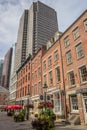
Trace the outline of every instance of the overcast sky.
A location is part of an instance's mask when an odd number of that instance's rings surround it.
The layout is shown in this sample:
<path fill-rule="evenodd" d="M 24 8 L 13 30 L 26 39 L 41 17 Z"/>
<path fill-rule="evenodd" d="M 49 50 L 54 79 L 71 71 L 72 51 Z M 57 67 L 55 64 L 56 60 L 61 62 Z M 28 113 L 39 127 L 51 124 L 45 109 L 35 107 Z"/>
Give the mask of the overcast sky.
<path fill-rule="evenodd" d="M 34 2 L 38 0 L 1 0 L 0 1 L 0 59 L 3 59 L 5 55 L 9 49 L 9 48 L 13 46 L 13 44 L 17 41 L 17 37 L 19 22 L 19 20 L 24 10 L 25 9 L 29 9 L 33 1 Z M 57 13 L 58 22 L 59 30 L 63 32 L 80 16 L 87 8 L 87 0 L 39 0 L 40 1 L 55 9 Z"/>

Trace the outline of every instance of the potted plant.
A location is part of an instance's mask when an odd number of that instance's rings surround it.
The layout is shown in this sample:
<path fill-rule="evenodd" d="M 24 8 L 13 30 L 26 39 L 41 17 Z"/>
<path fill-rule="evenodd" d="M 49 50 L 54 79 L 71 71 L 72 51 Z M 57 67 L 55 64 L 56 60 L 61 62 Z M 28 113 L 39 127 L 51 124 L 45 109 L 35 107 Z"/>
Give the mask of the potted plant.
<path fill-rule="evenodd" d="M 54 119 L 55 115 L 51 109 L 47 108 L 45 110 L 43 109 L 40 113 L 37 119 L 33 120 L 32 123 L 33 128 L 35 128 L 37 130 L 53 130 L 54 128 L 54 123 L 55 117 Z"/>
<path fill-rule="evenodd" d="M 15 122 L 19 122 L 24 121 L 25 115 L 25 110 L 21 110 L 20 112 L 16 111 L 14 115 L 14 120 Z"/>

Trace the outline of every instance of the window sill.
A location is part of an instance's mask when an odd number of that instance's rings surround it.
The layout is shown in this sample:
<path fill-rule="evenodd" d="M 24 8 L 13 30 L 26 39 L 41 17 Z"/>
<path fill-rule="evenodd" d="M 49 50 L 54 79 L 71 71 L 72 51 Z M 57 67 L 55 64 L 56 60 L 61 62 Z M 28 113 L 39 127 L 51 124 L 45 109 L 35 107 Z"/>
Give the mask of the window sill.
<path fill-rule="evenodd" d="M 80 84 L 83 85 L 87 84 L 87 81 L 83 82 Z"/>
<path fill-rule="evenodd" d="M 71 45 L 69 44 L 64 47 L 66 48 L 70 46 Z"/>
<path fill-rule="evenodd" d="M 78 60 L 82 59 L 83 57 L 84 59 L 84 55 L 76 59 Z"/>
<path fill-rule="evenodd" d="M 71 65 L 73 62 L 69 62 L 71 63 L 67 63 L 67 66 Z"/>
<path fill-rule="evenodd" d="M 76 37 L 74 39 L 75 42 L 80 36 L 80 35 Z"/>
<path fill-rule="evenodd" d="M 76 110 L 74 110 L 70 113 L 72 114 L 76 114 L 77 113 L 78 115 L 79 111 L 79 110 L 74 111 Z"/>
<path fill-rule="evenodd" d="M 69 86 L 69 89 L 75 88 L 77 86 L 75 85 L 71 86 Z"/>
<path fill-rule="evenodd" d="M 56 81 L 56 85 L 60 84 L 61 82 L 62 81 L 58 81 L 57 83 Z"/>

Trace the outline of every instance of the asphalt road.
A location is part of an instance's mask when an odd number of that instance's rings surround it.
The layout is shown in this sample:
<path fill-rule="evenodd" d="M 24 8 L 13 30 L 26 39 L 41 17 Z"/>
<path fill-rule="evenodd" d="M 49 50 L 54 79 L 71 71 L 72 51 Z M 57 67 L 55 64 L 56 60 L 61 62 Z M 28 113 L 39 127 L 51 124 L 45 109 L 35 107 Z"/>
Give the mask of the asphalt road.
<path fill-rule="evenodd" d="M 28 121 L 20 122 L 18 123 L 14 122 L 13 117 L 11 117 L 7 116 L 7 113 L 5 112 L 0 112 L 0 130 L 34 130 L 36 129 L 32 129 L 31 122 L 32 121 Z M 74 127 L 76 126 L 68 126 L 60 125 L 58 124 L 55 128 L 54 130 L 87 130 L 87 127 L 78 126 Z"/>

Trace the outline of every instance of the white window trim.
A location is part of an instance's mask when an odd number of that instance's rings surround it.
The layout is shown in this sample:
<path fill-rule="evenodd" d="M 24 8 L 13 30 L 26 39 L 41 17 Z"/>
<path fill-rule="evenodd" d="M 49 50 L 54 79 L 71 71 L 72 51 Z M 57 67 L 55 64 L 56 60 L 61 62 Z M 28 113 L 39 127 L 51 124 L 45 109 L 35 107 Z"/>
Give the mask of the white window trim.
<path fill-rule="evenodd" d="M 71 113 L 78 113 L 79 111 L 79 107 L 78 110 L 73 110 L 72 105 L 71 97 L 72 95 L 70 97 L 71 109 Z"/>

